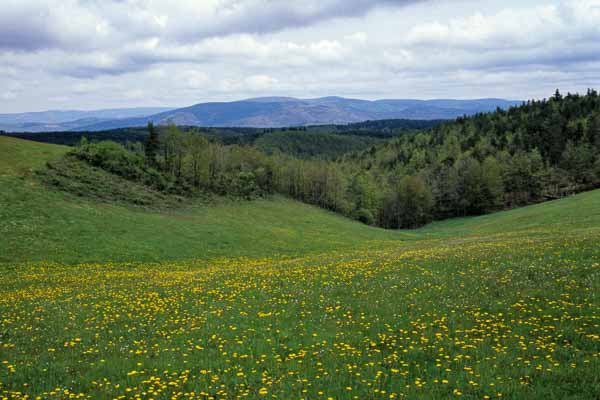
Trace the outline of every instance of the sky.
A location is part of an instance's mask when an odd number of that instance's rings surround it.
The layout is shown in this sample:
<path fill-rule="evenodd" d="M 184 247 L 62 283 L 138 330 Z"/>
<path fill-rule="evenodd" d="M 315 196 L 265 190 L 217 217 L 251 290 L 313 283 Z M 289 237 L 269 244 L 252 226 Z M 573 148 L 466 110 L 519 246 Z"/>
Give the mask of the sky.
<path fill-rule="evenodd" d="M 320 97 L 339 96 L 369 99 L 409 98 L 502 98 L 518 100 L 549 97 L 558 87 L 564 92 L 585 92 L 587 88 L 600 88 L 600 0 L 212 0 L 0 0 L 0 113 L 66 109 L 89 109 L 155 106 L 180 107 L 208 101 L 227 101 L 266 96 Z"/>

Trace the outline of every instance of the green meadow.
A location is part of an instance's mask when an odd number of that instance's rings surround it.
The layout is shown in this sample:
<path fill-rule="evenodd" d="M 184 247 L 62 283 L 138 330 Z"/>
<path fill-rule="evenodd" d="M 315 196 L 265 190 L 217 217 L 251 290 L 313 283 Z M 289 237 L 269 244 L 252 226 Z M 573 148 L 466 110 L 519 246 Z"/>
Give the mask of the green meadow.
<path fill-rule="evenodd" d="M 388 231 L 366 226 L 319 209 L 279 197 L 247 202 L 227 200 L 214 204 L 188 202 L 176 208 L 151 209 L 75 196 L 44 186 L 34 171 L 65 152 L 66 148 L 0 137 L 0 398 L 181 399 L 450 399 L 598 399 L 600 388 L 600 190 L 555 201 L 479 217 L 448 220 L 409 231 Z"/>

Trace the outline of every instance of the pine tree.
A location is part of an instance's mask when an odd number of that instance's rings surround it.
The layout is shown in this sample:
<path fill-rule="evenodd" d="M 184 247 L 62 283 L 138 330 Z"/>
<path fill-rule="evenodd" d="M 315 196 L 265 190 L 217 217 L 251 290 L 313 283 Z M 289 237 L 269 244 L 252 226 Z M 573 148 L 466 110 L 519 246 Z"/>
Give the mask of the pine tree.
<path fill-rule="evenodd" d="M 563 98 L 562 94 L 561 94 L 559 89 L 556 89 L 556 91 L 554 95 L 554 100 L 557 101 L 561 101 Z"/>

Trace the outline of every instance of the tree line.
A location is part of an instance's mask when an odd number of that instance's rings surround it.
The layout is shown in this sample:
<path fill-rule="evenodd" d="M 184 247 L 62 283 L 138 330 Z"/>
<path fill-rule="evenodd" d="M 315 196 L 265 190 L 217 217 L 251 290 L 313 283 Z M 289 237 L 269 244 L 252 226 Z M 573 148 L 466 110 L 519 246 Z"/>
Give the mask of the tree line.
<path fill-rule="evenodd" d="M 600 95 L 591 89 L 586 95 L 569 94 L 564 96 L 557 91 L 550 99 L 525 103 L 519 107 L 459 119 L 422 131 L 407 134 L 372 146 L 366 150 L 349 153 L 334 160 L 301 159 L 278 151 L 274 145 L 268 154 L 252 144 L 224 144 L 193 129 L 182 131 L 177 126 L 159 127 L 149 124 L 145 142 L 123 145 L 111 142 L 89 143 L 84 141 L 74 150 L 72 155 L 91 164 L 162 191 L 190 195 L 199 192 L 247 198 L 277 193 L 342 214 L 369 224 L 393 229 L 417 227 L 434 220 L 460 216 L 477 215 L 560 197 L 600 186 Z"/>
<path fill-rule="evenodd" d="M 380 197 L 379 206 L 371 209 L 381 226 L 394 228 L 418 226 L 428 221 L 459 216 L 476 215 L 562 197 L 574 193 L 600 187 L 600 98 L 595 90 L 589 90 L 586 95 L 569 94 L 563 97 L 558 90 L 550 99 L 528 102 L 519 107 L 462 118 L 435 127 L 428 131 L 399 137 L 379 147 L 357 154 L 347 155 L 342 162 L 357 174 L 364 174 L 376 184 Z M 410 180 L 412 187 L 406 187 Z"/>

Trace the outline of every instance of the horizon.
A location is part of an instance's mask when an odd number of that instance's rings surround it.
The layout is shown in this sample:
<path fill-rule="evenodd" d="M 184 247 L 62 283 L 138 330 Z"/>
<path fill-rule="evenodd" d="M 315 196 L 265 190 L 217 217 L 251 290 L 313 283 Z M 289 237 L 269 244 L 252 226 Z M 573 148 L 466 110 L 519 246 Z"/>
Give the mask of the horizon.
<path fill-rule="evenodd" d="M 205 102 L 228 102 L 259 97 L 281 96 L 308 99 L 335 96 L 368 100 L 385 99 L 539 99 L 549 97 L 557 87 L 563 92 L 582 93 L 589 87 L 600 87 L 600 54 L 600 0 L 532 0 L 527 2 L 490 0 L 376 0 L 310 0 L 302 4 L 260 0 L 211 0 L 200 3 L 189 0 L 171 4 L 143 1 L 94 1 L 6 0 L 0 18 L 0 114 L 68 110 L 86 111 L 146 107 L 182 107 Z"/>
<path fill-rule="evenodd" d="M 291 99 L 301 101 L 317 100 L 331 98 L 372 102 L 385 101 L 420 101 L 424 102 L 433 101 L 473 101 L 492 100 L 512 102 L 526 102 L 532 100 L 544 100 L 550 97 L 526 99 L 485 97 L 477 98 L 452 98 L 448 97 L 432 98 L 379 98 L 371 99 L 347 97 L 334 95 L 308 98 L 287 96 L 266 96 L 220 101 L 202 101 L 180 106 L 156 105 L 139 105 L 128 107 L 106 108 L 92 108 L 88 109 L 78 108 L 50 109 L 45 109 L 29 111 L 13 112 L 0 112 L 0 115 L 9 115 L 42 113 L 55 112 L 95 112 L 108 111 L 146 109 L 168 109 L 172 110 L 189 107 L 202 104 L 219 103 L 223 104 L 268 99 Z M 570 93 L 571 94 L 582 95 L 585 93 Z"/>

